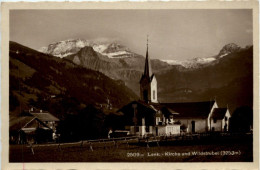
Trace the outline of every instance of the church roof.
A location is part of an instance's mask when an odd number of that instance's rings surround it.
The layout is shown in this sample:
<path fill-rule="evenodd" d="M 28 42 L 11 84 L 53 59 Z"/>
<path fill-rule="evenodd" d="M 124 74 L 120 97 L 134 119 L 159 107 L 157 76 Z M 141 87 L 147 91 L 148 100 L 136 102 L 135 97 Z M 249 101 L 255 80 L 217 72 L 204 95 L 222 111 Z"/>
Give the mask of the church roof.
<path fill-rule="evenodd" d="M 147 41 L 147 46 L 146 57 L 145 62 L 144 75 L 148 77 L 151 77 L 152 76 L 152 72 L 151 65 L 148 53 L 148 39 Z"/>
<path fill-rule="evenodd" d="M 224 117 L 227 111 L 227 108 L 216 108 L 213 110 L 212 117 L 213 119 L 222 120 Z"/>
<path fill-rule="evenodd" d="M 215 102 L 216 101 L 206 101 L 202 102 L 196 102 L 178 103 L 160 103 L 165 106 L 171 109 L 178 113 L 180 113 L 173 116 L 176 118 L 207 118 Z"/>

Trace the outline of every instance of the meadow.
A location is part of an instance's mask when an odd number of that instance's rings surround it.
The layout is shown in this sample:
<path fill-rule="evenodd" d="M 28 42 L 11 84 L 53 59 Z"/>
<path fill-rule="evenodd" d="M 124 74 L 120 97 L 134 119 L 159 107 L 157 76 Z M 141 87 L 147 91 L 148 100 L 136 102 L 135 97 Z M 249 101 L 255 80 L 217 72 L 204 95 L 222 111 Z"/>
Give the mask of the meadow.
<path fill-rule="evenodd" d="M 251 140 L 221 141 L 220 140 L 208 141 L 164 141 L 159 142 L 159 147 L 156 142 L 147 144 L 148 143 L 141 143 L 136 140 L 122 140 L 124 141 L 112 142 L 103 142 L 91 143 L 87 142 L 65 143 L 60 145 L 54 144 L 33 145 L 32 149 L 29 145 L 9 145 L 9 161 L 12 162 L 253 162 L 253 146 Z"/>

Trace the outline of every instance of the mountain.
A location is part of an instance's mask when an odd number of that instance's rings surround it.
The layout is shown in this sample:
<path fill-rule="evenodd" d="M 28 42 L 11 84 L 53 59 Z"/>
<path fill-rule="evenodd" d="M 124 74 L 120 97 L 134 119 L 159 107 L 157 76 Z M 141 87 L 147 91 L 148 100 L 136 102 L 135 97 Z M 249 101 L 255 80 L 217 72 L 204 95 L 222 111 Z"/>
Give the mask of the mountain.
<path fill-rule="evenodd" d="M 80 51 L 80 49 L 87 46 L 91 46 L 97 53 L 104 55 L 110 58 L 120 58 L 129 57 L 134 55 L 136 55 L 129 50 L 129 49 L 122 45 L 115 42 L 110 43 L 106 42 L 94 42 L 89 40 L 77 39 L 73 39 L 69 40 L 61 41 L 50 44 L 46 47 L 43 47 L 39 49 L 40 52 L 53 55 L 62 58 L 68 56 L 72 54 L 75 54 Z"/>
<path fill-rule="evenodd" d="M 54 114 L 59 117 L 66 113 L 75 113 L 79 109 L 89 104 L 95 106 L 99 106 L 105 103 L 109 100 L 114 108 L 119 108 L 125 104 L 132 100 L 137 99 L 137 96 L 119 80 L 113 80 L 100 72 L 82 67 L 70 61 L 42 53 L 21 45 L 15 42 L 10 42 L 9 60 L 10 96 L 10 115 L 15 115 L 19 114 L 21 110 L 27 109 L 31 106 L 35 106 L 50 111 Z M 82 54 L 92 55 L 96 58 L 92 48 L 87 47 L 81 50 Z"/>
<path fill-rule="evenodd" d="M 163 102 L 188 101 L 195 101 L 212 100 L 216 98 L 218 103 L 223 107 L 228 104 L 231 112 L 236 108 L 240 106 L 246 105 L 252 107 L 253 93 L 253 47 L 251 46 L 250 48 L 242 49 L 226 54 L 225 57 L 219 58 L 211 64 L 201 67 L 194 69 L 185 69 L 181 70 L 176 68 L 161 72 L 156 75 L 158 83 L 159 91 L 159 100 Z"/>
<path fill-rule="evenodd" d="M 161 60 L 171 65 L 178 65 L 182 66 L 186 68 L 192 69 L 196 68 L 203 67 L 210 65 L 216 64 L 220 58 L 221 58 L 229 54 L 233 53 L 238 52 L 241 50 L 243 50 L 243 48 L 242 48 L 237 45 L 233 43 L 232 43 L 225 45 L 220 51 L 218 55 L 210 57 L 202 58 L 195 58 L 182 61 L 176 60 Z M 245 49 L 251 48 L 248 46 Z"/>
<path fill-rule="evenodd" d="M 233 43 L 231 43 L 226 45 L 220 50 L 220 51 L 218 55 L 219 56 L 221 56 L 233 53 L 238 52 L 243 49 L 237 45 Z"/>
<path fill-rule="evenodd" d="M 216 98 L 218 102 L 225 105 L 229 104 L 231 111 L 242 105 L 252 106 L 253 90 L 252 86 L 253 82 L 253 47 L 249 46 L 242 48 L 235 44 L 231 43 L 224 46 L 219 53 L 214 56 L 203 58 L 197 58 L 185 61 L 151 60 L 152 70 L 156 76 L 158 84 L 158 98 L 160 102 L 178 102 L 195 101 L 212 100 Z M 144 57 L 133 52 L 126 47 L 117 43 L 96 43 L 92 42 L 81 48 L 76 50 L 63 58 L 76 64 L 87 68 L 101 72 L 115 80 L 122 80 L 126 86 L 133 90 L 139 96 L 139 81 L 144 69 Z M 59 45 L 53 49 L 65 49 L 63 48 L 58 48 Z M 49 54 L 54 54 L 50 50 Z"/>

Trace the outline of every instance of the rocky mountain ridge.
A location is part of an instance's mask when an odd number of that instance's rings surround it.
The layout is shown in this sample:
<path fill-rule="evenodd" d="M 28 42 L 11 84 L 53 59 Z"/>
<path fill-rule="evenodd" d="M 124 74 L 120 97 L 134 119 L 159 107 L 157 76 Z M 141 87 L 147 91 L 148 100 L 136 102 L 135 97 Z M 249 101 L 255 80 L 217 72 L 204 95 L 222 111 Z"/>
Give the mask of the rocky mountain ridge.
<path fill-rule="evenodd" d="M 180 62 L 177 64 L 167 62 L 156 59 L 151 61 L 153 74 L 155 72 L 158 84 L 158 98 L 160 102 L 176 102 L 199 101 L 211 100 L 214 98 L 219 98 L 220 103 L 228 103 L 231 108 L 233 109 L 243 104 L 251 106 L 252 102 L 252 98 L 253 62 L 253 47 L 251 46 L 244 48 L 239 47 L 232 43 L 224 46 L 216 56 L 205 58 L 196 58 L 189 61 L 184 64 Z M 101 46 L 98 50 L 91 46 L 87 46 L 80 49 L 75 53 L 63 58 L 64 60 L 68 60 L 76 64 L 102 73 L 115 80 L 122 80 L 123 83 L 139 96 L 139 81 L 144 69 L 144 57 L 140 55 L 133 53 L 125 47 L 120 45 L 113 45 L 106 51 L 107 47 Z M 110 53 L 114 53 L 120 51 L 124 51 L 133 54 L 132 56 L 126 55 L 122 55 L 125 57 L 109 57 L 108 55 L 104 55 L 106 52 Z M 228 95 L 232 94 L 232 98 Z"/>
<path fill-rule="evenodd" d="M 80 49 L 84 48 L 84 47 L 88 46 L 92 47 L 94 51 L 106 57 L 111 59 L 116 58 L 126 58 L 130 57 L 143 56 L 137 54 L 133 52 L 128 48 L 123 45 L 122 45 L 117 42 L 97 42 L 88 40 L 80 39 L 73 39 L 69 40 L 61 41 L 50 44 L 47 47 L 43 47 L 38 51 L 48 54 L 56 56 L 62 58 L 72 55 L 74 55 L 80 51 Z M 250 47 L 242 48 L 237 45 L 233 43 L 232 43 L 225 45 L 216 56 L 208 57 L 203 58 L 199 57 L 187 60 L 182 61 L 180 60 L 167 60 L 161 59 L 160 61 L 164 62 L 169 65 L 172 65 L 181 66 L 185 68 L 190 69 L 206 66 L 210 64 L 214 64 L 219 61 L 217 60 L 231 53 L 237 52 L 245 49 Z M 76 58 L 75 61 L 78 62 L 78 58 Z"/>
<path fill-rule="evenodd" d="M 123 105 L 137 98 L 137 96 L 119 80 L 114 80 L 97 71 L 85 68 L 74 63 L 69 60 L 65 60 L 54 56 L 44 54 L 14 42 L 10 42 L 9 60 L 10 98 L 10 109 L 11 115 L 19 113 L 20 109 L 28 109 L 32 105 L 51 112 L 59 116 L 72 112 L 72 113 L 76 112 L 78 107 L 90 104 L 94 106 L 106 103 L 108 98 L 114 108 L 119 108 Z M 92 47 L 85 47 L 88 53 L 84 53 L 84 50 L 82 50 L 83 55 L 96 55 L 96 52 L 93 51 Z M 56 96 L 52 100 L 50 96 Z"/>
<path fill-rule="evenodd" d="M 80 49 L 85 47 L 88 46 L 92 47 L 96 52 L 109 57 L 110 58 L 120 58 L 132 56 L 135 54 L 132 52 L 126 47 L 116 42 L 96 42 L 88 40 L 78 39 L 69 39 L 71 40 L 66 40 L 57 42 L 50 44 L 46 47 L 39 48 L 39 52 L 41 52 L 62 58 L 70 55 L 75 54 L 80 51 Z"/>

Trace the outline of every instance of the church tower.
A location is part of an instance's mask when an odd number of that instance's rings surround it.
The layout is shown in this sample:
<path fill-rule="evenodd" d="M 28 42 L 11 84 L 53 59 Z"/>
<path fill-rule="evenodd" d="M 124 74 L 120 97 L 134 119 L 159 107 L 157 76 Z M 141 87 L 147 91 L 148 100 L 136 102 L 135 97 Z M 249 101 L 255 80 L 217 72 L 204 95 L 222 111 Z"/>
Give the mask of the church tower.
<path fill-rule="evenodd" d="M 141 100 L 145 101 L 147 103 L 157 103 L 157 81 L 154 74 L 152 73 L 151 64 L 149 59 L 148 50 L 148 37 L 147 39 L 147 48 L 145 62 L 144 72 L 141 78 L 140 83 L 140 94 Z"/>

